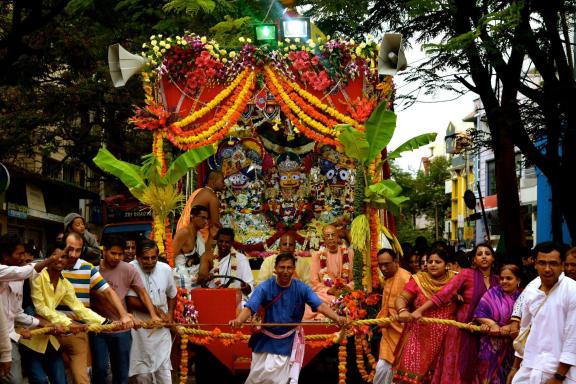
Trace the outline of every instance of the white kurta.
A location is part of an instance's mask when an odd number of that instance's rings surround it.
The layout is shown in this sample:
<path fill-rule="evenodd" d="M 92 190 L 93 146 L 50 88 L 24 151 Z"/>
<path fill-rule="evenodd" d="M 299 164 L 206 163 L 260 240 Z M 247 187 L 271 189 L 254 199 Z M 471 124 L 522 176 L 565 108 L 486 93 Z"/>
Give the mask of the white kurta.
<path fill-rule="evenodd" d="M 216 267 L 210 272 L 215 275 L 225 275 L 237 277 L 245 282 L 250 286 L 252 291 L 254 290 L 254 278 L 247 257 L 241 253 L 232 250 L 229 255 L 221 258 L 218 263 L 218 270 L 215 270 Z M 216 288 L 225 284 L 230 279 L 222 278 L 220 279 L 215 279 L 210 282 L 209 287 Z M 229 288 L 240 288 L 240 281 L 234 280 L 229 286 Z M 233 259 L 236 258 L 236 271 L 233 270 L 234 264 Z M 243 295 L 243 304 L 249 296 Z"/>
<path fill-rule="evenodd" d="M 169 329 L 164 328 L 150 330 L 142 329 L 131 329 L 132 345 L 130 355 L 130 365 L 129 376 L 144 374 L 153 373 L 159 370 L 172 370 L 170 356 L 172 345 L 171 335 Z M 158 262 L 152 273 L 148 274 L 144 273 L 135 259 L 130 264 L 134 265 L 141 278 L 154 306 L 161 308 L 164 312 L 168 312 L 168 298 L 172 298 L 176 297 L 177 292 L 171 269 L 166 263 Z M 135 316 L 139 319 L 146 321 L 150 320 L 149 314 L 141 312 L 135 311 Z M 130 290 L 127 295 L 130 296 L 138 296 L 135 292 Z"/>
<path fill-rule="evenodd" d="M 521 330 L 531 324 L 531 328 L 524 351 L 524 358 L 521 366 L 525 372 L 526 369 L 541 371 L 548 374 L 554 374 L 558 367 L 559 363 L 565 363 L 572 366 L 567 375 L 566 383 L 576 383 L 576 333 L 576 282 L 562 274 L 556 284 L 549 293 L 548 297 L 539 289 L 539 285 L 530 285 L 525 289 L 524 300 L 521 310 Z M 546 300 L 540 309 L 538 307 Z M 516 379 L 514 383 L 520 383 Z"/>

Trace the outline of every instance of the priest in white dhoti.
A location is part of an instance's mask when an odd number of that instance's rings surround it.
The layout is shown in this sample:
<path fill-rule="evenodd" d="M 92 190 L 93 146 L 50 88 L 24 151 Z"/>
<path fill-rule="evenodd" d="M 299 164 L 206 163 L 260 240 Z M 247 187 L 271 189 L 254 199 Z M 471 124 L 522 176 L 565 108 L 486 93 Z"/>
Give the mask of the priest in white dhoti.
<path fill-rule="evenodd" d="M 168 327 L 158 329 L 132 329 L 132 346 L 131 350 L 129 375 L 131 382 L 144 383 L 172 384 L 171 372 L 172 368 L 170 358 L 172 339 Z M 174 281 L 171 268 L 166 263 L 158 263 L 158 249 L 155 241 L 144 239 L 137 244 L 136 260 L 131 262 L 140 275 L 157 313 L 164 321 L 171 322 L 177 291 Z M 133 297 L 137 294 L 129 290 L 127 302 L 137 318 L 147 322 L 150 318 L 147 313 L 140 311 L 139 300 Z"/>
<path fill-rule="evenodd" d="M 322 302 L 309 286 L 293 277 L 295 270 L 295 259 L 292 253 L 281 253 L 276 257 L 275 266 L 275 275 L 257 286 L 250 298 L 236 319 L 229 321 L 230 326 L 239 327 L 254 314 L 260 311 L 263 323 L 300 323 L 304 313 L 305 304 L 310 305 L 314 311 L 320 312 L 342 326 L 346 323 L 345 318 L 339 316 L 326 304 Z M 285 326 L 275 326 L 273 327 L 261 327 L 260 332 L 254 333 L 250 339 L 249 344 L 252 350 L 251 370 L 245 384 L 293 384 L 297 383 L 304 356 L 304 340 L 303 327 Z"/>
<path fill-rule="evenodd" d="M 536 245 L 534 251 L 536 258 L 535 266 L 538 273 L 540 283 L 531 284 L 526 288 L 520 310 L 520 332 L 529 327 L 529 333 L 523 351 L 517 349 L 515 363 L 511 373 L 513 377 L 512 384 L 534 384 L 539 383 L 552 384 L 567 383 L 576 384 L 576 282 L 563 274 L 564 248 L 550 241 Z"/>

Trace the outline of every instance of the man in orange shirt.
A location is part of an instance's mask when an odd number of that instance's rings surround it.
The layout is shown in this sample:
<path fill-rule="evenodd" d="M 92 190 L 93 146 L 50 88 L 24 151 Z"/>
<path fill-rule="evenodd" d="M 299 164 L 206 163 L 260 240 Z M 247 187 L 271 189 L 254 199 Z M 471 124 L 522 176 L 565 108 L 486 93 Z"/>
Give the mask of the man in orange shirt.
<path fill-rule="evenodd" d="M 398 296 L 403 292 L 405 284 L 410 280 L 411 274 L 406 270 L 399 267 L 399 260 L 398 256 L 394 250 L 387 248 L 383 248 L 377 253 L 378 261 L 378 266 L 384 277 L 384 285 L 383 289 L 381 309 L 377 318 L 396 317 L 395 301 Z M 392 322 L 382 328 L 382 336 L 380 344 L 379 358 L 373 382 L 375 384 L 388 384 L 392 383 L 392 365 L 394 362 L 394 353 L 401 336 L 403 329 L 403 324 L 396 322 Z"/>

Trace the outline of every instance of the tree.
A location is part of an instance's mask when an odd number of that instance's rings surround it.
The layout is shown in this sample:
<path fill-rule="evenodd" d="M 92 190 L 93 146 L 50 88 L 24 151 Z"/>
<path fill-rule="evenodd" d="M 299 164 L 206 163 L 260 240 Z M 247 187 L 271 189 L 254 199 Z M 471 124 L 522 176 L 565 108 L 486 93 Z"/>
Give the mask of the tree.
<path fill-rule="evenodd" d="M 136 0 L 115 1 L 111 0 L 44 0 L 32 1 L 15 0 L 2 2 L 0 8 L 0 160 L 9 160 L 18 155 L 35 153 L 38 149 L 47 154 L 63 149 L 67 153 L 66 162 L 80 162 L 102 175 L 101 170 L 91 161 L 103 143 L 122 160 L 135 161 L 151 147 L 151 139 L 149 133 L 134 129 L 127 122 L 134 112 L 134 106 L 145 103 L 140 81 L 129 81 L 123 88 L 114 88 L 111 84 L 106 57 L 108 45 L 119 42 L 129 51 L 138 53 L 151 34 L 161 33 L 178 35 L 187 30 L 204 35 L 213 26 L 217 27 L 213 33 L 225 36 L 247 32 L 253 20 L 261 20 L 266 16 L 268 3 L 243 1 L 233 3 L 217 0 L 180 0 L 176 1 Z M 221 31 L 231 22 L 227 35 Z M 268 16 L 272 17 L 277 14 L 275 9 Z M 252 18 L 241 18 L 248 13 Z"/>
<path fill-rule="evenodd" d="M 563 241 L 560 226 L 562 216 L 566 219 L 572 239 L 576 239 L 576 202 L 571 200 L 562 180 L 576 165 L 576 154 L 571 148 L 576 147 L 576 112 L 572 106 L 576 97 L 576 89 L 573 77 L 565 15 L 573 13 L 575 2 L 561 0 L 550 3 L 539 0 L 518 1 L 468 0 L 454 0 L 447 2 L 432 0 L 373 1 L 365 12 L 359 32 L 379 31 L 383 25 L 421 43 L 437 42 L 426 46 L 430 54 L 426 61 L 411 69 L 408 79 L 423 82 L 427 93 L 442 88 L 463 92 L 471 91 L 478 94 L 484 106 L 490 131 L 490 144 L 495 154 L 498 206 L 506 244 L 506 252 L 511 255 L 524 243 L 519 207 L 518 189 L 515 183 L 514 146 L 519 148 L 528 161 L 540 168 L 550 182 L 553 198 L 553 240 Z M 314 0 L 314 8 L 322 10 L 329 9 L 326 4 L 334 4 L 334 0 Z M 325 22 L 336 17 L 332 12 L 316 15 Z M 355 12 L 353 4 L 345 5 L 339 12 Z M 533 130 L 535 118 L 544 124 Z M 535 79 L 533 66 L 542 80 Z"/>
<path fill-rule="evenodd" d="M 427 173 L 421 170 L 414 176 L 396 167 L 392 168 L 395 181 L 402 187 L 403 193 L 410 199 L 403 205 L 398 224 L 398 236 L 401 241 L 407 241 L 412 242 L 418 236 L 422 235 L 430 239 L 435 240 L 442 238 L 443 223 L 445 222 L 447 210 L 450 206 L 450 196 L 445 193 L 445 182 L 449 177 L 449 161 L 444 157 L 436 157 L 431 160 Z M 426 217 L 430 221 L 431 225 L 423 231 L 415 229 L 415 224 L 416 218 L 422 216 Z"/>

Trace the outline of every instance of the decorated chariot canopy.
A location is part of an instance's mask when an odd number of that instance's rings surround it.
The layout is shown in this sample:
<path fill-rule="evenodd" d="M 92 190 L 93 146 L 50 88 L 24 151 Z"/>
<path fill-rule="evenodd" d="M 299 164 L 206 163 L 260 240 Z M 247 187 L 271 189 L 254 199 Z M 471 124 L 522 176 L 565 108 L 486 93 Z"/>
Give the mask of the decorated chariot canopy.
<path fill-rule="evenodd" d="M 234 228 L 237 234 L 236 247 L 248 253 L 266 253 L 285 232 L 293 232 L 302 249 L 317 249 L 320 245 L 321 227 L 328 223 L 348 224 L 354 217 L 354 210 L 364 198 L 354 193 L 357 174 L 355 161 L 346 155 L 338 138 L 340 134 L 338 126 L 345 125 L 358 132 L 365 131 L 364 125 L 378 104 L 390 109 L 393 95 L 392 77 L 379 75 L 377 67 L 379 44 L 372 38 L 360 43 L 346 39 L 284 40 L 275 45 L 256 45 L 249 39 L 241 39 L 242 47 L 237 50 L 227 50 L 217 42 L 197 35 L 188 34 L 174 37 L 151 36 L 150 42 L 143 45 L 146 64 L 143 71 L 146 105 L 138 109 L 131 121 L 137 128 L 154 131 L 154 154 L 162 160 L 164 138 L 182 151 L 212 145 L 215 153 L 208 161 L 209 168 L 223 171 L 227 188 L 221 197 L 222 209 L 221 224 Z M 371 164 L 371 182 L 378 182 L 383 176 L 379 155 Z M 374 219 L 385 231 L 391 217 L 381 212 L 380 219 Z"/>

